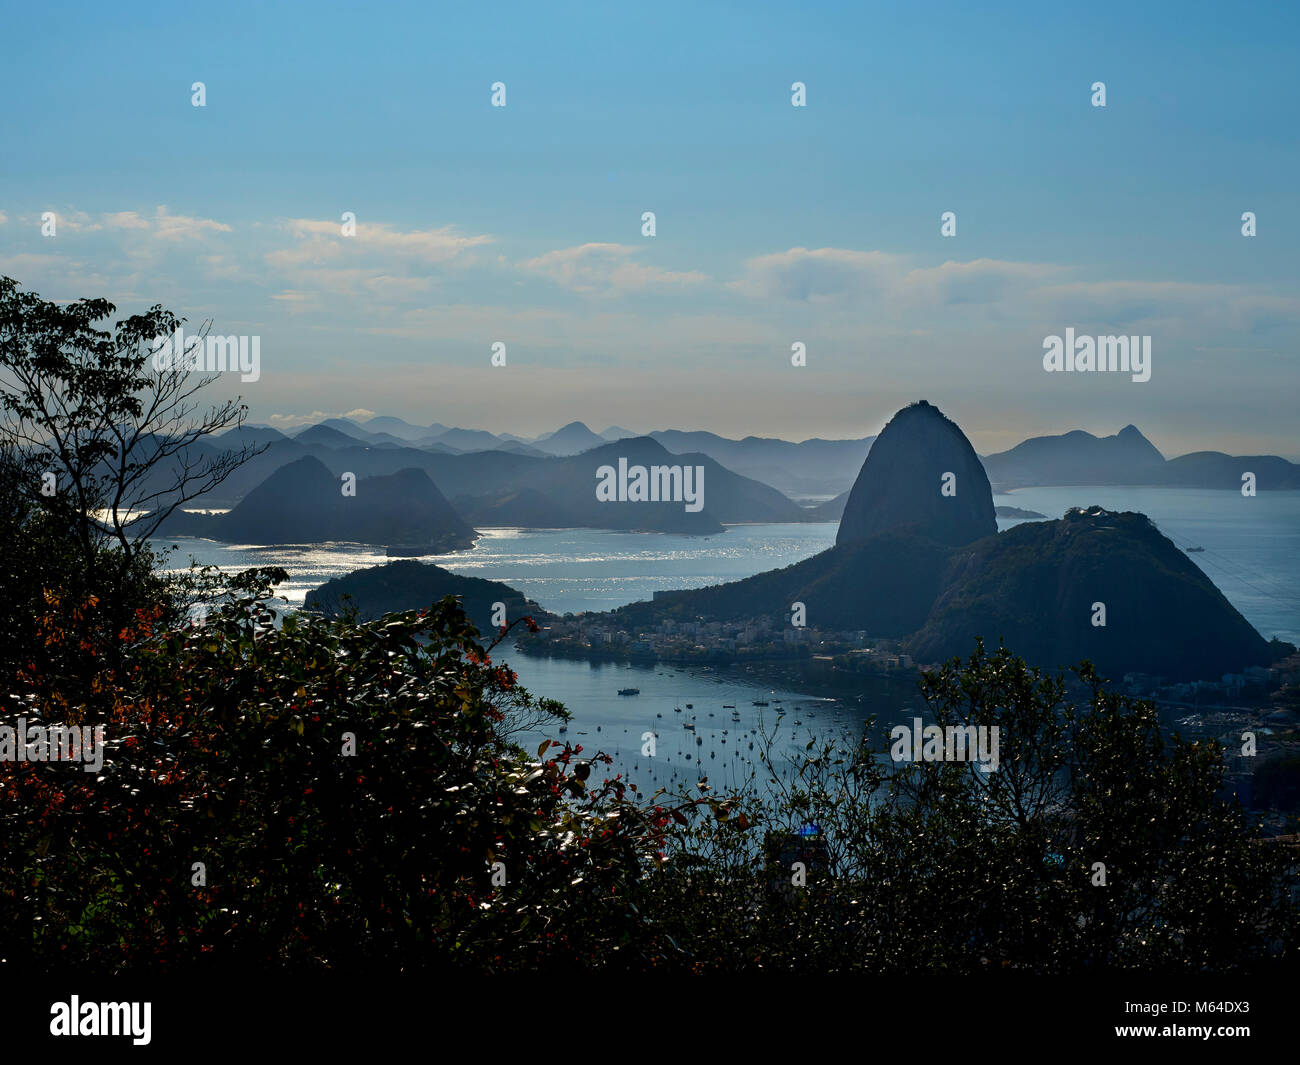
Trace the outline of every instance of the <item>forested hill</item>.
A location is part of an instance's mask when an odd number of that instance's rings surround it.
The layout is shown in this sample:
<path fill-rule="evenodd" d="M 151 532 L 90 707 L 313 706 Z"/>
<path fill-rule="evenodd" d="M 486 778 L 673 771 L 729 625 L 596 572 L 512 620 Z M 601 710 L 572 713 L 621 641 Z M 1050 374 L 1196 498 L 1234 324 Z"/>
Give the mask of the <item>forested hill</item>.
<path fill-rule="evenodd" d="M 355 571 L 329 581 L 307 594 L 303 609 L 335 614 L 353 605 L 362 619 L 371 620 L 389 613 L 430 606 L 449 594 L 460 597 L 466 613 L 486 637 L 494 632 L 492 617 L 496 602 L 505 604 L 507 623 L 527 614 L 539 621 L 549 616 L 540 606 L 512 587 L 500 582 L 455 574 L 436 565 L 406 559 Z"/>

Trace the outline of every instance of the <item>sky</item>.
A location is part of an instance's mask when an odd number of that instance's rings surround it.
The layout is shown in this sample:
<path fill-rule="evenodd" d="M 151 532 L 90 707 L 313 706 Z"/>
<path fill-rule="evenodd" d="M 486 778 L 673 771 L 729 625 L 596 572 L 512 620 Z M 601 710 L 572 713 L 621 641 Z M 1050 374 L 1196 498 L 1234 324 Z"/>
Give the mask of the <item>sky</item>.
<path fill-rule="evenodd" d="M 856 438 L 877 432 L 897 408 L 924 397 L 955 419 L 983 454 L 1032 436 L 1081 428 L 1104 436 L 1134 423 L 1168 456 L 1201 449 L 1300 456 L 1296 409 L 1300 327 L 1300 4 L 695 3 L 37 4 L 1 0 L 6 41 L 0 90 L 0 272 L 52 301 L 107 296 L 124 316 L 157 303 L 218 334 L 260 337 L 260 379 L 217 383 L 248 403 L 250 421 L 288 428 L 332 415 L 382 415 L 532 436 L 580 419 L 595 429 L 706 429 L 730 436 Z M 1151 336 L 1151 376 L 1045 371 L 1044 339 L 1074 333 Z M 955 214 L 955 235 L 941 235 L 943 212 Z M 1243 236 L 1243 212 L 1255 214 L 1256 236 Z M 807 365 L 792 365 L 792 344 L 804 344 Z"/>

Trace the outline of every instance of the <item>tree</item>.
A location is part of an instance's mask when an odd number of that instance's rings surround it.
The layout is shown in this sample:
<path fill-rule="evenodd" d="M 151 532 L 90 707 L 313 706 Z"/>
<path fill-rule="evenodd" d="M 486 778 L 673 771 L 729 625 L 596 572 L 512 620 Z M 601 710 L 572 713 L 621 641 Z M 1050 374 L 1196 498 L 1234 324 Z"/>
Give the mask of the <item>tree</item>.
<path fill-rule="evenodd" d="M 102 329 L 99 324 L 115 313 L 115 306 L 103 299 L 78 300 L 63 306 L 21 290 L 14 279 L 0 278 L 0 492 L 5 497 L 10 528 L 52 550 L 46 562 L 28 576 L 49 581 L 45 587 L 79 603 L 97 597 L 109 627 L 124 625 L 143 600 L 161 592 L 149 539 L 174 510 L 215 487 L 261 448 L 216 451 L 201 445 L 205 437 L 243 424 L 247 407 L 230 399 L 203 409 L 198 396 L 217 376 L 194 373 L 179 359 L 154 361 L 155 340 L 172 335 L 182 320 L 158 306 Z"/>
<path fill-rule="evenodd" d="M 366 624 L 306 617 L 267 624 L 268 580 L 258 578 L 198 628 L 133 632 L 130 672 L 102 685 L 97 698 L 110 708 L 110 752 L 99 775 L 72 765 L 0 764 L 0 910 L 0 956 L 26 971 L 134 972 L 200 966 L 351 971 L 460 967 L 489 970 L 599 964 L 602 953 L 635 941 L 640 921 L 623 900 L 658 846 L 655 827 L 578 746 L 546 743 L 534 754 L 506 741 L 499 726 L 512 715 L 545 712 L 554 723 L 563 715 L 557 704 L 535 700 L 492 658 L 454 600 Z M 24 706 L 29 720 L 52 719 L 38 699 Z"/>

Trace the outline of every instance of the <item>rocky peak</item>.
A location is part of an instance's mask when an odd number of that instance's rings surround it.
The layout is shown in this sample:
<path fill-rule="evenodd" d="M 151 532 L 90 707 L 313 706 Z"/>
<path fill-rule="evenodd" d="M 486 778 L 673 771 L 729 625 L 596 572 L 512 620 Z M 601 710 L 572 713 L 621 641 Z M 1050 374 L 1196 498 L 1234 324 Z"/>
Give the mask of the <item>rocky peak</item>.
<path fill-rule="evenodd" d="M 949 546 L 963 544 L 997 532 L 991 486 L 979 458 L 959 427 L 924 399 L 897 412 L 874 442 L 848 498 L 837 536 L 836 545 L 860 542 L 887 531 L 909 529 Z"/>

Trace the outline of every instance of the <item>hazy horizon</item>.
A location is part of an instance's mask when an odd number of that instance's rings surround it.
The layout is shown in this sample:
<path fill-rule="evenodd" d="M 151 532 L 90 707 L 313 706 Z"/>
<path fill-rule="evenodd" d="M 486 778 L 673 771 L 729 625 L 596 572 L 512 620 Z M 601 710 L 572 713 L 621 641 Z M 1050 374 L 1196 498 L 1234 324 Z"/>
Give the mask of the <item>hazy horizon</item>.
<path fill-rule="evenodd" d="M 486 431 L 499 436 L 508 433 L 532 441 L 575 422 L 581 423 L 598 435 L 616 425 L 598 418 L 576 418 L 532 432 L 505 430 L 490 424 L 473 425 L 454 422 L 454 415 L 419 419 L 361 408 L 340 412 L 314 411 L 308 414 L 279 417 L 275 423 L 250 419 L 245 424 L 250 428 L 264 427 L 276 429 L 290 436 L 312 426 L 333 418 L 350 420 L 364 430 L 368 421 L 377 417 L 398 417 L 417 428 L 440 423 L 448 428 Z M 722 433 L 706 425 L 667 425 L 644 429 L 631 426 L 621 426 L 639 437 L 662 431 L 709 432 L 725 438 L 738 440 L 750 436 L 799 443 L 813 439 L 834 440 L 855 440 L 876 436 L 896 411 L 890 411 L 874 429 L 855 436 L 833 437 L 809 433 L 802 435 L 786 436 L 760 431 Z M 1061 435 L 1074 430 L 1082 430 L 1100 438 L 1115 435 L 1126 427 L 1122 425 L 1102 431 L 1092 427 L 1079 425 L 1063 426 L 1051 431 L 1017 436 L 1015 430 L 1004 430 L 996 435 L 1014 437 L 1013 442 L 1004 446 L 987 448 L 980 446 L 979 437 L 995 435 L 969 432 L 958 422 L 979 455 L 986 456 L 1007 450 L 1032 437 Z M 1166 448 L 1139 424 L 1134 427 L 1168 459 L 1195 451 L 1225 451 L 1210 441 L 1202 440 L 1199 445 L 1183 451 L 1172 451 Z M 1257 454 L 1273 454 L 1300 463 L 1300 453 L 1261 452 Z M 941 404 L 932 403 L 947 415 Z"/>

